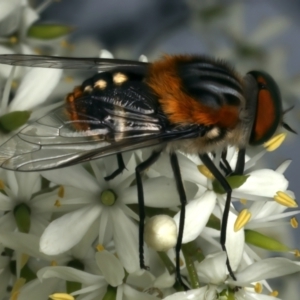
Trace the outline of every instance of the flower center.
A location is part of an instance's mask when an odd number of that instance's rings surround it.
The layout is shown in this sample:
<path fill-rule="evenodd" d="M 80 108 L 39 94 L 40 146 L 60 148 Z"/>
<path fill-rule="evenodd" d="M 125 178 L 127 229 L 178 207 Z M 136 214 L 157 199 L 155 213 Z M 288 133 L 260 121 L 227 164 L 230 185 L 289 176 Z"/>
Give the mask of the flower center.
<path fill-rule="evenodd" d="M 102 192 L 100 197 L 101 203 L 107 206 L 111 206 L 114 205 L 117 199 L 117 195 L 112 190 L 108 189 L 109 190 L 106 190 Z"/>
<path fill-rule="evenodd" d="M 21 203 L 16 206 L 15 207 L 13 211 L 16 223 L 18 228 L 20 232 L 27 233 L 29 232 L 30 228 L 31 221 L 30 217 L 31 213 L 30 207 L 26 204 L 25 203 Z"/>

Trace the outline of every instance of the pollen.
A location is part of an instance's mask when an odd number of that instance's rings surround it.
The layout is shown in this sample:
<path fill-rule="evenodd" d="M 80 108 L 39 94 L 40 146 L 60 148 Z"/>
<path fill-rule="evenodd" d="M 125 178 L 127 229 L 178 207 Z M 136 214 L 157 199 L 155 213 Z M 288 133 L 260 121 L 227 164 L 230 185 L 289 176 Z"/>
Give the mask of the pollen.
<path fill-rule="evenodd" d="M 300 250 L 299 249 L 295 249 L 294 252 L 294 256 L 296 257 L 300 257 Z"/>
<path fill-rule="evenodd" d="M 56 260 L 54 260 L 50 262 L 50 266 L 57 266 L 58 264 Z"/>
<path fill-rule="evenodd" d="M 24 278 L 20 278 L 18 279 L 17 279 L 13 287 L 11 292 L 11 296 L 10 299 L 13 300 L 17 300 L 20 292 L 20 289 L 25 285 L 26 279 Z"/>
<path fill-rule="evenodd" d="M 11 36 L 9 39 L 10 44 L 17 44 L 18 42 L 18 38 L 15 36 Z"/>
<path fill-rule="evenodd" d="M 71 76 L 65 76 L 64 79 L 65 82 L 68 83 L 73 83 L 74 82 L 74 78 Z"/>
<path fill-rule="evenodd" d="M 213 180 L 214 178 L 214 176 L 213 175 L 205 165 L 198 165 L 197 167 L 200 173 L 209 179 Z"/>
<path fill-rule="evenodd" d="M 54 204 L 55 207 L 60 207 L 61 205 L 61 203 L 59 199 L 57 199 Z"/>
<path fill-rule="evenodd" d="M 270 152 L 275 150 L 279 147 L 280 147 L 283 142 L 284 141 L 286 137 L 286 133 L 281 133 L 272 138 L 268 141 L 265 143 L 264 144 L 264 148 L 265 146 L 266 150 Z"/>
<path fill-rule="evenodd" d="M 107 87 L 107 82 L 105 80 L 101 79 L 99 80 L 94 83 L 94 87 L 103 90 Z"/>
<path fill-rule="evenodd" d="M 234 231 L 236 232 L 243 228 L 249 221 L 250 220 L 252 215 L 251 214 L 248 209 L 245 209 L 241 211 L 236 220 L 234 226 Z"/>
<path fill-rule="evenodd" d="M 0 181 L 0 190 L 4 190 L 5 186 L 4 182 L 1 180 Z"/>
<path fill-rule="evenodd" d="M 257 282 L 255 285 L 254 289 L 256 293 L 261 294 L 263 289 L 263 287 L 261 283 Z"/>
<path fill-rule="evenodd" d="M 275 297 L 277 297 L 279 294 L 280 293 L 276 290 L 274 290 L 268 295 Z"/>
<path fill-rule="evenodd" d="M 247 199 L 243 199 L 245 198 L 241 199 L 240 198 L 240 203 L 244 205 L 248 204 L 247 203 Z"/>
<path fill-rule="evenodd" d="M 63 48 L 70 50 L 74 50 L 74 45 L 65 40 L 63 40 L 60 42 L 60 46 Z"/>
<path fill-rule="evenodd" d="M 64 187 L 62 186 L 60 186 L 58 190 L 58 196 L 61 198 L 65 197 L 64 196 Z"/>
<path fill-rule="evenodd" d="M 49 295 L 49 298 L 53 300 L 75 300 L 75 299 L 72 295 L 65 293 L 54 293 L 56 294 Z"/>
<path fill-rule="evenodd" d="M 116 85 L 120 85 L 126 81 L 128 80 L 128 78 L 124 73 L 118 72 L 119 73 L 115 73 L 113 76 L 113 81 Z"/>
<path fill-rule="evenodd" d="M 296 218 L 294 217 L 290 219 L 290 221 L 291 227 L 295 229 L 298 228 L 298 222 Z"/>
<path fill-rule="evenodd" d="M 276 202 L 284 206 L 289 207 L 298 207 L 297 202 L 295 200 L 285 193 L 281 191 L 278 191 L 274 197 L 273 197 Z"/>
<path fill-rule="evenodd" d="M 105 249 L 103 245 L 102 244 L 98 244 L 96 247 L 96 250 L 99 252 L 106 250 Z"/>

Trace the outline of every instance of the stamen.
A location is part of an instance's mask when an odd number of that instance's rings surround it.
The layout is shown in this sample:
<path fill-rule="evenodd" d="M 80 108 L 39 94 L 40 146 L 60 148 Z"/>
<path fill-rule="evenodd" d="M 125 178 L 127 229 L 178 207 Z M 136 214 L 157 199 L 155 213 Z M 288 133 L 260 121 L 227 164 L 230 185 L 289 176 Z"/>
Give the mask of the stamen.
<path fill-rule="evenodd" d="M 296 257 L 300 257 L 300 250 L 299 249 L 295 249 L 294 252 L 294 256 Z"/>
<path fill-rule="evenodd" d="M 54 260 L 50 262 L 50 266 L 57 266 L 58 265 L 57 261 Z"/>
<path fill-rule="evenodd" d="M 9 39 L 9 43 L 13 45 L 14 45 L 18 43 L 18 38 L 15 36 L 11 36 Z"/>
<path fill-rule="evenodd" d="M 240 203 L 242 203 L 244 205 L 248 204 L 247 203 L 247 199 L 242 198 L 241 200 L 240 198 Z"/>
<path fill-rule="evenodd" d="M 285 139 L 287 134 L 286 133 L 282 133 L 277 135 L 265 143 L 264 144 L 264 148 L 265 146 L 266 150 L 270 152 L 275 150 L 282 144 Z"/>
<path fill-rule="evenodd" d="M 273 197 L 276 202 L 284 206 L 289 207 L 298 207 L 298 206 L 295 200 L 290 197 L 290 196 L 285 193 L 281 191 L 278 191 L 276 195 Z"/>
<path fill-rule="evenodd" d="M 59 199 L 57 199 L 54 204 L 55 207 L 60 207 L 61 205 L 61 203 Z"/>
<path fill-rule="evenodd" d="M 241 211 L 236 220 L 234 226 L 234 231 L 236 232 L 243 228 L 249 221 L 250 220 L 252 215 L 251 214 L 248 209 L 245 209 Z"/>
<path fill-rule="evenodd" d="M 101 252 L 105 250 L 104 246 L 100 244 L 99 243 L 96 247 L 96 250 L 99 252 Z"/>
<path fill-rule="evenodd" d="M 198 165 L 197 167 L 200 173 L 209 179 L 213 180 L 214 178 L 213 174 L 210 171 L 205 165 Z"/>
<path fill-rule="evenodd" d="M 276 290 L 274 290 L 268 295 L 275 297 L 277 297 L 279 294 L 280 293 Z"/>
<path fill-rule="evenodd" d="M 49 298 L 53 300 L 75 300 L 75 299 L 72 295 L 64 293 L 54 293 L 56 294 L 49 295 Z"/>
<path fill-rule="evenodd" d="M 64 191 L 65 193 L 64 188 L 63 186 L 60 186 L 58 190 L 58 196 L 61 198 L 65 197 L 64 196 Z"/>
<path fill-rule="evenodd" d="M 65 82 L 68 83 L 73 83 L 74 82 L 74 78 L 71 76 L 65 76 L 64 79 Z"/>
<path fill-rule="evenodd" d="M 4 190 L 5 186 L 4 182 L 1 180 L 0 181 L 0 190 Z"/>
<path fill-rule="evenodd" d="M 261 294 L 263 289 L 263 287 L 261 283 L 257 282 L 255 285 L 254 289 L 256 293 Z"/>
<path fill-rule="evenodd" d="M 298 228 L 298 222 L 296 218 L 294 217 L 290 219 L 290 221 L 291 227 L 295 229 Z"/>
<path fill-rule="evenodd" d="M 17 300 L 20 293 L 20 289 L 25 285 L 26 279 L 24 278 L 20 278 L 18 279 L 17 279 L 12 289 L 11 294 L 10 300 Z"/>

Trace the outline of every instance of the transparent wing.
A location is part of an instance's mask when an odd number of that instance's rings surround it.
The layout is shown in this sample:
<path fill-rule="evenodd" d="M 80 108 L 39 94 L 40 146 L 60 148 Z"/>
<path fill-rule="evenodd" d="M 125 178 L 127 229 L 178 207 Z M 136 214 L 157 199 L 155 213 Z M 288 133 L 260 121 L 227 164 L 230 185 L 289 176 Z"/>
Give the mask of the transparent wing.
<path fill-rule="evenodd" d="M 151 124 L 147 121 L 144 129 L 139 131 L 135 130 L 123 132 L 114 130 L 116 128 L 110 127 L 93 117 L 80 115 L 80 120 L 76 121 L 70 120 L 66 111 L 66 106 L 62 106 L 46 115 L 35 122 L 27 126 L 0 147 L 0 167 L 11 170 L 26 171 L 34 171 L 51 169 L 63 167 L 115 153 L 149 146 L 161 143 L 167 135 Z M 90 125 L 95 129 L 81 131 L 75 130 L 84 123 Z M 141 116 L 139 115 L 139 122 L 141 125 Z"/>
<path fill-rule="evenodd" d="M 130 68 L 145 69 L 148 64 L 143 62 L 118 59 L 91 58 L 78 58 L 62 57 L 48 56 L 28 55 L 10 54 L 8 55 L 0 55 L 0 64 L 14 65 L 19 66 L 34 67 L 47 68 L 70 69 L 75 69 L 90 70 L 95 69 L 105 71 L 118 67 Z"/>

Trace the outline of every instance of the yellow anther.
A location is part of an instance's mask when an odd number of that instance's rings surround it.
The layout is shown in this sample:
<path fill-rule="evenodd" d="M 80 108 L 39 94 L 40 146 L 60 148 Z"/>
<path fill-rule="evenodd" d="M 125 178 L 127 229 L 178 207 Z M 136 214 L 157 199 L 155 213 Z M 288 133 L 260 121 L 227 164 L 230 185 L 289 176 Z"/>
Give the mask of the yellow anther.
<path fill-rule="evenodd" d="M 64 196 L 64 191 L 65 193 L 64 188 L 63 186 L 60 186 L 58 190 L 58 196 L 61 198 L 65 197 Z"/>
<path fill-rule="evenodd" d="M 277 297 L 279 294 L 280 293 L 276 290 L 274 290 L 268 295 L 275 297 Z"/>
<path fill-rule="evenodd" d="M 26 283 L 26 279 L 24 278 L 21 278 L 17 279 L 11 291 L 11 295 L 10 300 L 17 300 L 20 292 L 20 290 L 24 285 Z"/>
<path fill-rule="evenodd" d="M 61 205 L 61 203 L 59 199 L 57 199 L 54 204 L 55 207 L 60 207 Z"/>
<path fill-rule="evenodd" d="M 300 250 L 299 249 L 295 249 L 294 252 L 294 256 L 296 257 L 300 257 Z"/>
<path fill-rule="evenodd" d="M 60 43 L 60 45 L 61 47 L 69 50 L 73 50 L 74 49 L 74 45 L 65 40 L 62 40 Z"/>
<path fill-rule="evenodd" d="M 274 197 L 273 197 L 276 202 L 284 206 L 289 207 L 298 207 L 298 206 L 295 200 L 285 193 L 281 191 L 278 191 Z"/>
<path fill-rule="evenodd" d="M 100 252 L 105 250 L 104 246 L 100 244 L 99 243 L 96 247 L 97 251 Z"/>
<path fill-rule="evenodd" d="M 213 175 L 205 165 L 198 165 L 197 167 L 200 173 L 202 174 L 209 179 L 213 180 L 214 178 L 214 176 Z"/>
<path fill-rule="evenodd" d="M 13 80 L 11 84 L 12 89 L 17 89 L 18 85 L 19 85 L 17 81 L 15 80 Z"/>
<path fill-rule="evenodd" d="M 264 144 L 264 148 L 265 146 L 266 150 L 270 152 L 275 150 L 282 144 L 285 139 L 287 134 L 286 133 L 282 133 L 275 136 L 265 143 Z"/>
<path fill-rule="evenodd" d="M 22 254 L 21 259 L 21 263 L 20 267 L 23 268 L 27 263 L 29 259 L 29 255 L 25 254 Z"/>
<path fill-rule="evenodd" d="M 5 186 L 4 182 L 1 180 L 0 181 L 0 190 L 4 190 Z"/>
<path fill-rule="evenodd" d="M 75 300 L 75 299 L 72 295 L 65 293 L 54 293 L 56 294 L 49 295 L 49 298 L 53 300 Z"/>
<path fill-rule="evenodd" d="M 68 83 L 73 83 L 74 82 L 74 78 L 71 76 L 65 76 L 64 79 L 65 82 Z"/>
<path fill-rule="evenodd" d="M 40 55 L 42 55 L 43 52 L 42 51 L 40 48 L 34 48 L 33 50 L 35 54 Z"/>
<path fill-rule="evenodd" d="M 257 282 L 255 285 L 254 289 L 256 293 L 261 294 L 263 289 L 263 287 L 261 283 Z"/>
<path fill-rule="evenodd" d="M 244 205 L 248 204 L 247 203 L 247 199 L 240 199 L 240 203 L 242 203 Z"/>
<path fill-rule="evenodd" d="M 296 218 L 297 217 L 294 217 L 290 219 L 290 221 L 291 227 L 295 229 L 298 228 L 298 222 Z"/>
<path fill-rule="evenodd" d="M 251 218 L 251 213 L 246 209 L 245 209 L 241 211 L 236 220 L 234 226 L 234 231 L 236 232 L 243 228 L 249 221 Z"/>
<path fill-rule="evenodd" d="M 9 38 L 9 42 L 12 44 L 17 44 L 18 40 L 16 36 L 12 36 Z"/>
<path fill-rule="evenodd" d="M 58 265 L 57 261 L 53 260 L 50 262 L 50 266 L 57 266 Z"/>

